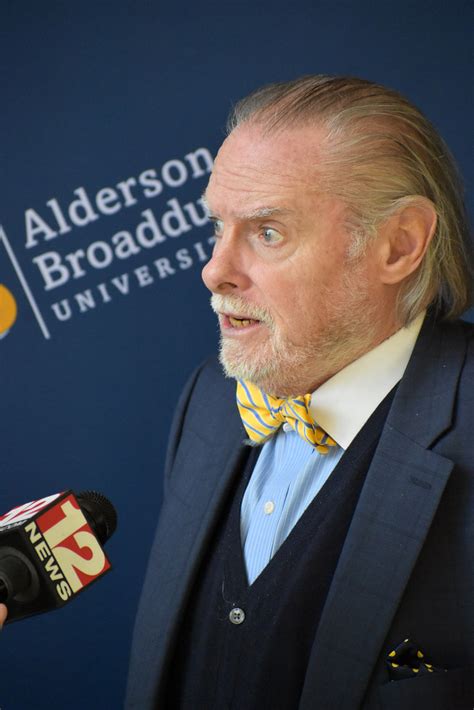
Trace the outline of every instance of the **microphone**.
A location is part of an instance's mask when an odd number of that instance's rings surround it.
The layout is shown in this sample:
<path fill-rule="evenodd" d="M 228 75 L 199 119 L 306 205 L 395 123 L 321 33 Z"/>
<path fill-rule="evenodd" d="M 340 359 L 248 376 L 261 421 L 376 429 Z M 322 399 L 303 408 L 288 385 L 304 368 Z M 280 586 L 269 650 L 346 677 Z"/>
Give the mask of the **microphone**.
<path fill-rule="evenodd" d="M 76 495 L 71 490 L 46 497 L 17 507 L 0 517 L 0 601 L 8 606 L 7 623 L 62 606 L 111 569 L 111 564 L 102 547 L 116 529 L 117 515 L 114 506 L 105 496 L 94 491 L 85 491 Z"/>

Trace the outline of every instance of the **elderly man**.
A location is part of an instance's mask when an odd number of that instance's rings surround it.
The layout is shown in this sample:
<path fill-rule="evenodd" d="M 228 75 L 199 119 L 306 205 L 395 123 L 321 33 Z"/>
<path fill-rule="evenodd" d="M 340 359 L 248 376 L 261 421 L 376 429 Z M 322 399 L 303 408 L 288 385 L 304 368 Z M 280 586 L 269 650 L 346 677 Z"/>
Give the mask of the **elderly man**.
<path fill-rule="evenodd" d="M 263 88 L 239 103 L 231 116 L 229 134 L 218 154 L 206 194 L 216 239 L 214 253 L 203 273 L 221 329 L 220 364 L 211 359 L 196 371 L 181 398 L 172 430 L 165 475 L 165 498 L 136 624 L 126 707 L 141 709 L 327 710 L 365 708 L 471 708 L 474 653 L 474 483 L 472 326 L 455 320 L 470 304 L 472 278 L 467 228 L 456 170 L 445 145 L 425 117 L 400 94 L 366 81 L 341 77 L 312 76 Z"/>

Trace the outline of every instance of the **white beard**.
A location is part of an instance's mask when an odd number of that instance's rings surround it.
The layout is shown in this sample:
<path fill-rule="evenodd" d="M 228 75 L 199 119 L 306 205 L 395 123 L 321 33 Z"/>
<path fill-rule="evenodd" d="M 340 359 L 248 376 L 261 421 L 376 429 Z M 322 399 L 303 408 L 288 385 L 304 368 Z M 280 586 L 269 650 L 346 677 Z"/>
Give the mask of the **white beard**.
<path fill-rule="evenodd" d="M 327 301 L 324 316 L 324 326 L 321 326 L 321 316 L 315 323 L 315 331 L 308 334 L 304 341 L 295 344 L 279 331 L 269 311 L 246 303 L 241 297 L 212 295 L 211 304 L 215 311 L 243 313 L 249 318 L 261 321 L 268 330 L 268 338 L 255 344 L 245 343 L 222 334 L 220 342 L 220 361 L 227 376 L 237 379 L 249 380 L 269 394 L 282 397 L 297 396 L 311 392 L 334 374 L 377 344 L 376 335 L 380 321 L 377 304 L 370 301 L 365 278 L 356 278 L 359 270 L 357 266 L 347 271 L 342 294 L 338 294 L 338 304 Z M 318 307 L 318 313 L 325 309 Z"/>

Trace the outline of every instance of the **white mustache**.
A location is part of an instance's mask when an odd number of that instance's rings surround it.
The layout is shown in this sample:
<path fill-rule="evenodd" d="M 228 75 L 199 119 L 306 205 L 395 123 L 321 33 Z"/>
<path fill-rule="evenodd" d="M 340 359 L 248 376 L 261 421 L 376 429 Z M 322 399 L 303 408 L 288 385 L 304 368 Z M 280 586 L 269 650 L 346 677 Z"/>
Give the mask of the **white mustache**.
<path fill-rule="evenodd" d="M 251 319 L 260 321 L 271 327 L 273 326 L 273 319 L 268 310 L 260 306 L 248 303 L 241 298 L 236 296 L 225 296 L 218 294 L 213 294 L 211 298 L 211 306 L 216 314 L 228 312 L 242 314 Z"/>

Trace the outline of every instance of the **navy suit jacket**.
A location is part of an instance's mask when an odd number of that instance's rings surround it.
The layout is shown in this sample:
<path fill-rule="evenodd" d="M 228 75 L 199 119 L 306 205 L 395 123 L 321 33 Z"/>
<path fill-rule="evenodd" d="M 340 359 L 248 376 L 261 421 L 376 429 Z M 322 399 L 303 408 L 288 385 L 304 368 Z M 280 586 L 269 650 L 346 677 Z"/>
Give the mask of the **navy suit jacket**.
<path fill-rule="evenodd" d="M 314 640 L 298 710 L 390 710 L 394 709 L 467 710 L 474 706 L 472 680 L 474 673 L 474 353 L 473 327 L 466 323 L 442 324 L 426 319 L 405 373 L 399 385 L 355 511 Z M 173 643 L 201 561 L 210 541 L 226 495 L 248 456 L 244 433 L 235 404 L 235 382 L 223 378 L 217 360 L 205 364 L 194 374 L 180 400 L 173 425 L 165 472 L 165 497 L 136 620 L 132 650 L 126 708 L 140 710 L 165 709 L 162 698 L 167 668 L 172 661 Z M 434 664 L 448 671 L 389 682 L 386 659 L 391 649 L 408 637 L 413 638 Z"/>

